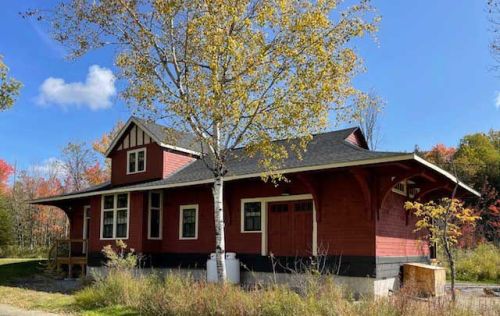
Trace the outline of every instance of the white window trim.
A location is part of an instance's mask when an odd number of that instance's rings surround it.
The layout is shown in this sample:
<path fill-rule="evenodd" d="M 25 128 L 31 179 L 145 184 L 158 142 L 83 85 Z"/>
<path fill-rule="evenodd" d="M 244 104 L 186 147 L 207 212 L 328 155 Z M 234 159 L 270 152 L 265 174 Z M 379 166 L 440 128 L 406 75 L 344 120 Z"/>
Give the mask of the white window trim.
<path fill-rule="evenodd" d="M 129 236 L 130 224 L 130 192 L 122 192 L 120 193 L 101 195 L 101 209 L 100 240 L 128 240 Z M 116 236 L 117 218 L 117 196 L 122 194 L 127 194 L 127 227 L 126 236 L 117 238 Z M 112 232 L 113 237 L 109 238 L 103 238 L 104 224 L 104 200 L 105 196 L 114 196 L 113 207 L 113 234 Z M 118 210 L 122 210 L 125 208 L 121 208 Z M 110 209 L 106 211 L 112 211 Z"/>
<path fill-rule="evenodd" d="M 194 240 L 198 239 L 199 216 L 199 205 L 197 204 L 193 204 L 189 205 L 181 205 L 179 211 L 179 239 L 182 240 Z M 183 237 L 183 211 L 186 209 L 195 209 L 195 236 L 193 237 Z"/>
<path fill-rule="evenodd" d="M 148 239 L 153 240 L 161 240 L 163 235 L 163 230 L 162 232 L 163 224 L 163 191 L 150 191 L 148 195 Z M 152 193 L 156 193 L 160 194 L 159 209 L 160 220 L 159 221 L 160 225 L 159 230 L 159 237 L 151 237 L 151 213 L 152 209 L 151 202 L 151 195 Z"/>
<path fill-rule="evenodd" d="M 90 205 L 85 205 L 83 208 L 83 222 L 82 235 L 82 239 L 86 241 L 83 242 L 82 248 L 82 252 L 84 255 L 87 251 L 88 243 L 88 239 L 86 239 L 86 236 L 89 228 L 87 224 L 87 219 L 90 219 L 89 210 L 90 212 Z"/>
<path fill-rule="evenodd" d="M 90 217 L 89 213 L 90 209 L 90 205 L 85 205 L 83 208 L 83 224 L 82 235 L 82 239 L 85 239 L 85 237 L 87 233 L 88 230 L 87 219 L 91 218 Z"/>
<path fill-rule="evenodd" d="M 145 147 L 137 149 L 127 151 L 127 165 L 126 167 L 127 175 L 132 174 L 134 174 L 146 172 L 147 168 L 146 164 L 147 160 L 147 148 Z M 135 166 L 135 170 L 137 171 L 131 172 L 129 169 L 130 155 L 131 153 L 135 153 L 136 155 Z M 139 165 L 138 154 L 140 152 L 144 152 L 144 170 L 140 171 L 138 171 L 138 163 Z"/>
<path fill-rule="evenodd" d="M 265 205 L 265 202 L 258 198 L 256 199 L 242 199 L 241 202 L 240 223 L 240 232 L 243 233 L 262 233 L 264 218 L 263 214 Z M 244 222 L 245 218 L 244 205 L 247 203 L 253 203 L 256 202 L 260 202 L 261 204 L 260 216 L 261 218 L 261 226 L 260 224 L 261 229 L 260 230 L 250 231 L 245 230 L 245 224 Z"/>
<path fill-rule="evenodd" d="M 407 182 L 408 181 L 404 180 L 398 183 L 394 184 L 391 191 L 395 193 L 403 196 L 407 196 Z M 403 187 L 403 190 L 398 189 L 397 186 L 400 185 Z M 393 181 L 395 177 L 392 177 L 392 179 Z"/>
<path fill-rule="evenodd" d="M 313 242 L 312 248 L 313 256 L 317 256 L 318 252 L 316 208 L 312 194 L 302 194 L 298 195 L 275 196 L 267 197 L 249 198 L 241 199 L 241 205 L 240 212 L 243 217 L 243 203 L 248 202 L 252 202 L 261 201 L 263 206 L 261 209 L 261 256 L 267 256 L 268 254 L 268 203 L 273 202 L 287 201 L 302 200 L 313 200 L 313 211 L 312 244 Z M 246 232 L 240 231 L 243 233 L 249 233 L 251 232 Z"/>

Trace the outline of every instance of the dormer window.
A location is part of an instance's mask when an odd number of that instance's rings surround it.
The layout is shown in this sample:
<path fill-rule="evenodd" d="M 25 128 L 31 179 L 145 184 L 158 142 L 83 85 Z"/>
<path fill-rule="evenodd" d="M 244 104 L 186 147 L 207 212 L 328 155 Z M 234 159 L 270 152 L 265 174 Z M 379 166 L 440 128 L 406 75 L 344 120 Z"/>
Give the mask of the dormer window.
<path fill-rule="evenodd" d="M 132 174 L 136 173 L 145 172 L 146 168 L 146 148 L 142 148 L 140 149 L 132 150 L 127 152 L 127 174 Z"/>

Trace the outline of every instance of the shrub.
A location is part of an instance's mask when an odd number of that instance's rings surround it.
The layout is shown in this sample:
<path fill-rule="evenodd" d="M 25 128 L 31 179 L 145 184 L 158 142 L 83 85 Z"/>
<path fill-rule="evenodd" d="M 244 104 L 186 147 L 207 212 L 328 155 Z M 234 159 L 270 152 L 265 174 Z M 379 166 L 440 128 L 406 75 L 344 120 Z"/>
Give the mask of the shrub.
<path fill-rule="evenodd" d="M 115 305 L 121 305 L 136 308 L 140 303 L 148 285 L 148 282 L 141 277 L 133 276 L 130 271 L 122 270 L 111 270 L 105 278 L 99 279 L 90 286 L 78 292 L 75 296 L 76 304 L 83 308 L 98 308 Z"/>
<path fill-rule="evenodd" d="M 127 252 L 126 250 L 127 246 L 126 243 L 121 240 L 116 240 L 116 250 L 110 245 L 105 246 L 102 251 L 107 260 L 106 266 L 112 270 L 122 270 L 120 269 L 130 270 L 134 268 L 138 265 L 138 258 L 135 252 L 132 248 Z"/>
<path fill-rule="evenodd" d="M 477 281 L 500 282 L 500 248 L 492 244 L 484 243 L 473 249 L 464 249 L 457 250 L 456 257 L 456 263 L 457 279 L 465 281 Z"/>

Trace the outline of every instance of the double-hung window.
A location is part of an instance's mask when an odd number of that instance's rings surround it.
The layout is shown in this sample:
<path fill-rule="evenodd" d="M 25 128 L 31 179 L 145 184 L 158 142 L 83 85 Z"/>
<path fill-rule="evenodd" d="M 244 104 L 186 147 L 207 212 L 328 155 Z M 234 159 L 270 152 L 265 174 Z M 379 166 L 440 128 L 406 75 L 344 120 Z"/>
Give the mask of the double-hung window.
<path fill-rule="evenodd" d="M 158 191 L 153 191 L 149 193 L 149 200 L 148 223 L 148 239 L 162 239 L 162 193 Z"/>
<path fill-rule="evenodd" d="M 262 203 L 259 201 L 255 202 L 244 202 L 242 212 L 242 232 L 261 232 L 261 225 Z"/>
<path fill-rule="evenodd" d="M 103 196 L 103 202 L 101 224 L 101 239 L 128 239 L 129 204 L 129 197 L 128 193 L 119 193 L 121 194 L 107 195 Z"/>
<path fill-rule="evenodd" d="M 180 208 L 179 236 L 180 239 L 197 239 L 198 235 L 198 205 L 182 205 Z"/>
<path fill-rule="evenodd" d="M 127 152 L 127 174 L 131 174 L 143 172 L 146 170 L 146 148 L 142 148 L 140 149 L 132 150 Z"/>

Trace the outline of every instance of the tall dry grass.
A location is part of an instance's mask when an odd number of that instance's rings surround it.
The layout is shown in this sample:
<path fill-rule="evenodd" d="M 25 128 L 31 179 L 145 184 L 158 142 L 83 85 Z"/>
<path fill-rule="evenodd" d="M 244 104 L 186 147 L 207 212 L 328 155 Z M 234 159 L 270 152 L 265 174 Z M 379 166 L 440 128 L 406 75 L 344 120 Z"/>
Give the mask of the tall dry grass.
<path fill-rule="evenodd" d="M 257 287 L 253 289 L 243 289 L 239 286 L 229 285 L 223 286 L 194 281 L 193 278 L 174 274 L 163 277 L 159 275 L 137 275 L 128 270 L 112 270 L 106 278 L 99 279 L 91 286 L 76 294 L 76 303 L 83 309 L 101 308 L 116 305 L 128 307 L 143 315 L 349 315 L 457 315 L 500 315 L 500 307 L 460 304 L 454 305 L 446 299 L 426 301 L 416 300 L 411 290 L 405 289 L 393 297 L 355 301 L 348 298 L 343 290 L 335 284 L 332 278 L 323 278 L 311 276 L 300 291 L 281 285 L 273 285 L 266 287 Z"/>

